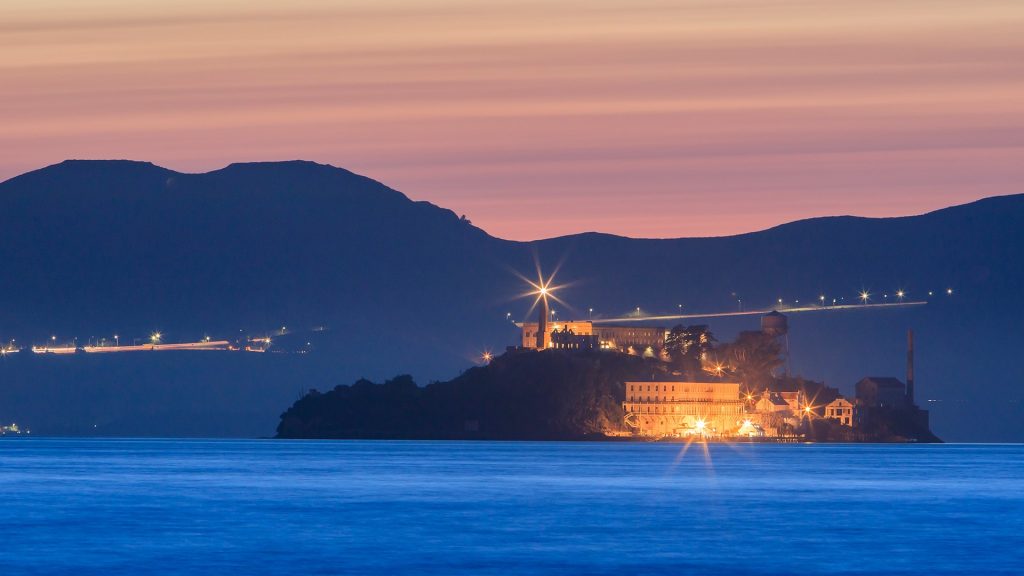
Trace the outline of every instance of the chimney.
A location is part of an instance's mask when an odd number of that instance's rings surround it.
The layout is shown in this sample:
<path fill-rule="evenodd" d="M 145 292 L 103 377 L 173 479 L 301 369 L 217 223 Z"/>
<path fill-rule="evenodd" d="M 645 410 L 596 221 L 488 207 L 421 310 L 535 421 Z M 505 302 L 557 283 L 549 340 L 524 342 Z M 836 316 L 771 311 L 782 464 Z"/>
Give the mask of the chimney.
<path fill-rule="evenodd" d="M 913 329 L 907 331 L 907 363 L 906 386 L 906 394 L 907 402 L 910 407 L 914 407 L 914 342 Z"/>

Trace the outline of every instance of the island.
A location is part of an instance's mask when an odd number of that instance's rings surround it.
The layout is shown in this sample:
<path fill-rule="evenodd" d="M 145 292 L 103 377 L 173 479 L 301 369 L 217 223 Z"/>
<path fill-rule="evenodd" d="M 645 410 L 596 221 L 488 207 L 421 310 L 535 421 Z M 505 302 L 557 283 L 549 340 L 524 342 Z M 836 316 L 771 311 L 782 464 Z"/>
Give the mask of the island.
<path fill-rule="evenodd" d="M 785 318 L 776 312 L 765 319 L 760 331 L 741 332 L 734 342 L 718 343 L 706 325 L 678 326 L 665 332 L 664 345 L 658 350 L 621 349 L 597 338 L 588 338 L 593 345 L 579 345 L 583 340 L 569 337 L 564 326 L 553 327 L 551 341 L 539 341 L 539 345 L 510 347 L 506 352 L 447 381 L 418 386 L 410 375 L 401 375 L 379 384 L 363 379 L 325 392 L 311 390 L 283 413 L 277 431 L 277 438 L 394 439 L 585 440 L 676 440 L 795 442 L 806 441 L 857 442 L 941 442 L 928 428 L 928 413 L 913 403 L 912 346 L 908 351 L 908 383 L 889 377 L 867 377 L 856 383 L 856 398 L 844 398 L 835 387 L 777 371 L 784 359 L 778 331 Z M 537 328 L 526 326 L 523 334 Z M 533 333 L 523 336 L 528 343 Z"/>

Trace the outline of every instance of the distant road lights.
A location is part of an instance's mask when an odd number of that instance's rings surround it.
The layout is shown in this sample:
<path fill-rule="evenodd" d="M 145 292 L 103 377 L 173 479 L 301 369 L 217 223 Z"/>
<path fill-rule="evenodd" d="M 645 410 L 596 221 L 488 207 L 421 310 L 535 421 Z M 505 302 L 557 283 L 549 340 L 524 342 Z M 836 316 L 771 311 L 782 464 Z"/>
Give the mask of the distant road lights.
<path fill-rule="evenodd" d="M 819 301 L 820 301 L 823 306 L 825 302 L 825 297 L 824 295 L 820 295 L 819 297 Z"/>
<path fill-rule="evenodd" d="M 114 334 L 113 337 L 115 341 L 115 346 L 119 346 L 119 336 L 118 334 Z"/>
<path fill-rule="evenodd" d="M 592 320 L 593 308 L 588 308 L 588 320 Z"/>
<path fill-rule="evenodd" d="M 490 363 L 493 358 L 493 355 L 489 352 L 484 352 L 482 355 L 482 359 L 484 363 Z"/>
<path fill-rule="evenodd" d="M 150 335 L 150 342 L 153 344 L 159 344 L 162 338 L 162 334 L 158 331 L 154 332 Z"/>
<path fill-rule="evenodd" d="M 641 311 L 641 309 L 638 305 L 635 310 L 636 310 L 636 316 L 639 317 L 640 317 Z"/>
<path fill-rule="evenodd" d="M 946 292 L 948 296 L 953 294 L 953 290 L 952 288 L 948 288 Z"/>
<path fill-rule="evenodd" d="M 933 296 L 933 291 L 928 291 L 928 296 Z"/>
<path fill-rule="evenodd" d="M 870 293 L 866 291 L 861 291 L 859 295 L 861 302 L 865 304 L 869 301 L 870 297 Z"/>
<path fill-rule="evenodd" d="M 901 300 L 903 300 L 905 293 L 903 290 L 898 290 L 896 293 L 897 298 Z"/>

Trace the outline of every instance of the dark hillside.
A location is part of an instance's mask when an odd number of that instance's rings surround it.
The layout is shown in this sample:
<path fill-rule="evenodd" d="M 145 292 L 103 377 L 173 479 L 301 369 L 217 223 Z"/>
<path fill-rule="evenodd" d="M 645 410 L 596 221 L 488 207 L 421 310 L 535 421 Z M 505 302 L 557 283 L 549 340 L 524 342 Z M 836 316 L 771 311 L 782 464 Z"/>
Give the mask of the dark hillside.
<path fill-rule="evenodd" d="M 313 392 L 297 402 L 282 416 L 277 435 L 283 438 L 398 438 L 568 440 L 601 436 L 608 427 L 621 428 L 624 381 L 649 377 L 656 368 L 651 361 L 620 354 L 567 352 L 550 350 L 539 353 L 512 353 L 496 358 L 490 365 L 470 369 L 452 381 L 433 383 L 419 389 L 410 376 L 399 376 L 379 386 L 363 379 L 350 386 L 339 386 L 323 394 Z"/>
<path fill-rule="evenodd" d="M 447 378 L 474 362 L 484 349 L 500 350 L 516 341 L 516 331 L 505 315 L 521 320 L 530 306 L 517 273 L 533 275 L 535 255 L 547 272 L 561 264 L 557 281 L 572 283 L 560 292 L 559 317 L 618 316 L 640 307 L 646 312 L 709 311 L 750 309 L 815 300 L 821 293 L 849 303 L 860 289 L 869 289 L 877 303 L 900 287 L 912 298 L 930 300 L 925 309 L 793 316 L 790 336 L 793 370 L 846 391 L 864 374 L 902 375 L 902 335 L 909 326 L 919 333 L 919 387 L 933 403 L 933 429 L 949 440 L 1024 440 L 1024 366 L 1010 361 L 1024 345 L 1019 319 L 1024 316 L 1024 195 L 994 198 L 914 217 L 881 219 L 843 217 L 806 220 L 751 234 L 719 238 L 648 240 L 588 234 L 523 243 L 492 238 L 449 210 L 412 199 L 378 182 L 339 168 L 306 162 L 238 164 L 206 174 L 182 174 L 146 163 L 121 161 L 68 161 L 0 183 L 0 338 L 31 346 L 55 336 L 69 342 L 120 334 L 139 339 L 158 329 L 172 341 L 264 334 L 284 326 L 301 330 L 327 326 L 326 338 L 304 360 L 305 371 L 318 381 L 343 382 L 409 372 L 422 381 Z M 11 420 L 41 408 L 11 390 L 33 385 L 31 369 L 8 370 L 0 361 L 0 419 Z M 125 433 L 144 435 L 190 425 L 187 418 L 170 415 L 161 425 L 143 423 Z M 725 337 L 756 326 L 756 318 L 710 322 Z M 158 368 L 140 371 L 136 384 L 142 391 L 166 385 Z M 231 372 L 212 377 L 196 372 L 203 387 L 218 387 Z M 57 404 L 49 409 L 57 420 L 81 407 Z M 266 381 L 291 394 L 303 382 Z M 117 406 L 113 399 L 96 397 L 99 406 Z M 216 436 L 229 431 L 212 427 L 203 431 Z"/>

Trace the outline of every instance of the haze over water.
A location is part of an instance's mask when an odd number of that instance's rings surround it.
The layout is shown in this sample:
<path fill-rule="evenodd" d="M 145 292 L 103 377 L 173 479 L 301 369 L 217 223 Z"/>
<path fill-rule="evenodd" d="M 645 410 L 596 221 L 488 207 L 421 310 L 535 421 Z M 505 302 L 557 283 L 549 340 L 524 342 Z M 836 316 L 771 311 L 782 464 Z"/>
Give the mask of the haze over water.
<path fill-rule="evenodd" d="M 623 443 L 341 442 L 20 439 L 0 442 L 0 567 L 4 574 L 216 573 L 403 574 L 661 574 L 706 573 L 739 574 L 1019 574 L 1024 567 L 1024 540 L 1018 526 L 1024 515 L 1024 447 L 995 445 L 711 445 L 707 456 L 695 445 L 680 459 L 680 445 Z"/>

